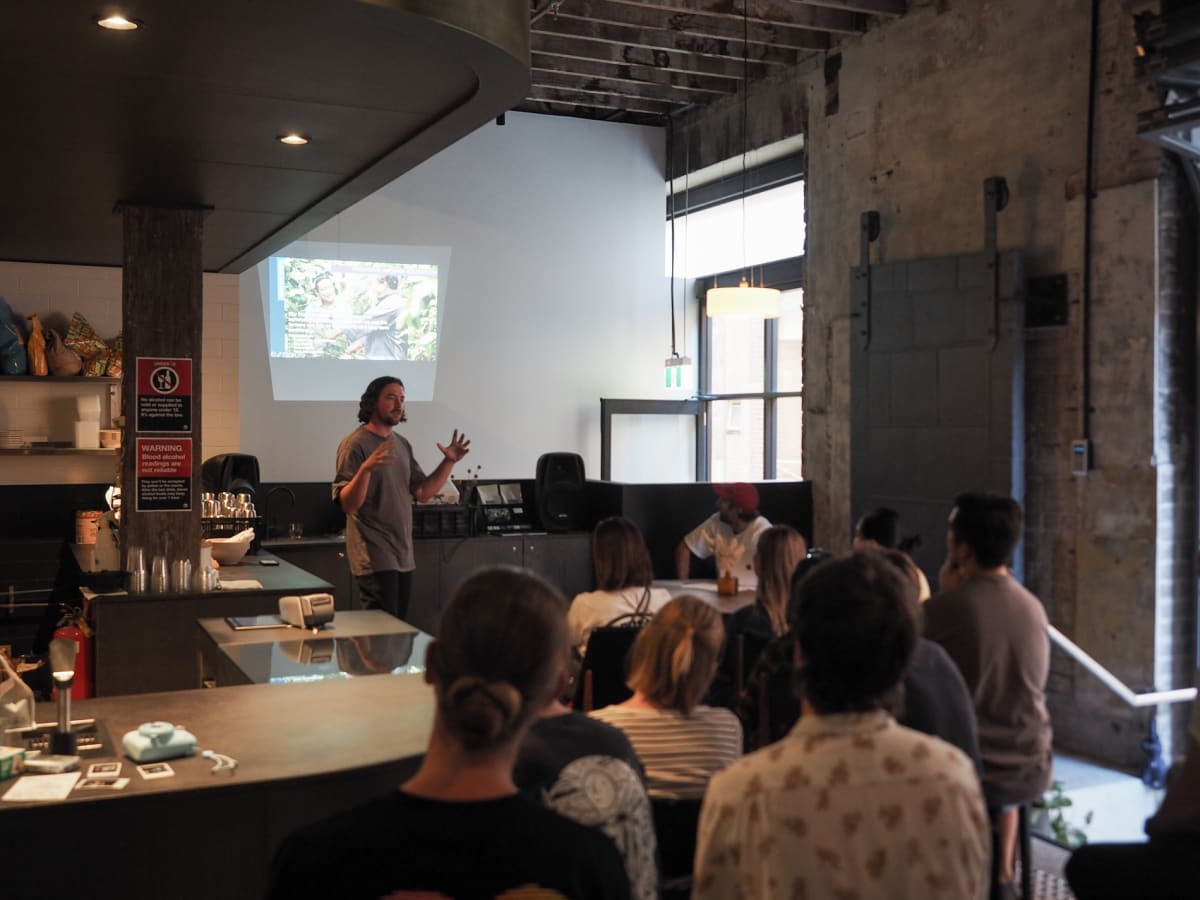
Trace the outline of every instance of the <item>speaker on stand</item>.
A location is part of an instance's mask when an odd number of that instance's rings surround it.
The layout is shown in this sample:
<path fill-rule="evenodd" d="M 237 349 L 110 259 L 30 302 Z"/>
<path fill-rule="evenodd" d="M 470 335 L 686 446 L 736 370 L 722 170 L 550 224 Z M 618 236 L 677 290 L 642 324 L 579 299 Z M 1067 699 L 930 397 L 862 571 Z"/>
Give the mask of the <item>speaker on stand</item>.
<path fill-rule="evenodd" d="M 538 513 L 543 528 L 550 532 L 564 532 L 585 528 L 586 516 L 584 487 L 585 479 L 583 458 L 578 454 L 563 452 L 551 452 L 539 457 L 536 468 L 535 494 Z"/>

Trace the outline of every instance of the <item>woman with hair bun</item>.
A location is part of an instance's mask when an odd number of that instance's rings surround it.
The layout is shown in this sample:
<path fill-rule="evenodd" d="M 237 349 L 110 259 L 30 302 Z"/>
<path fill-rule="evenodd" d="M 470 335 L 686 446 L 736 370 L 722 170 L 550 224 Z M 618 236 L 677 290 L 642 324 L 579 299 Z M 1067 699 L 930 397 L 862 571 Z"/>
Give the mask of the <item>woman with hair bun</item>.
<path fill-rule="evenodd" d="M 741 725 L 730 711 L 700 704 L 716 673 L 724 632 L 720 614 L 705 602 L 688 594 L 672 599 L 639 634 L 631 651 L 629 687 L 635 692 L 628 701 L 594 711 L 590 715 L 624 730 L 644 766 L 648 794 L 653 798 L 684 799 L 702 797 L 710 777 L 740 757 L 742 745 Z"/>
<path fill-rule="evenodd" d="M 569 648 L 563 597 L 544 580 L 522 569 L 501 567 L 480 571 L 461 585 L 442 615 L 439 638 L 428 649 L 425 680 L 431 685 L 436 700 L 432 734 L 419 770 L 391 794 L 293 834 L 280 849 L 272 866 L 270 898 L 379 898 L 389 896 L 495 897 L 519 888 L 532 894 L 586 898 L 629 898 L 629 884 L 621 857 L 607 837 L 546 809 L 536 798 L 518 793 L 512 774 L 519 746 L 533 718 L 564 685 L 562 662 Z"/>

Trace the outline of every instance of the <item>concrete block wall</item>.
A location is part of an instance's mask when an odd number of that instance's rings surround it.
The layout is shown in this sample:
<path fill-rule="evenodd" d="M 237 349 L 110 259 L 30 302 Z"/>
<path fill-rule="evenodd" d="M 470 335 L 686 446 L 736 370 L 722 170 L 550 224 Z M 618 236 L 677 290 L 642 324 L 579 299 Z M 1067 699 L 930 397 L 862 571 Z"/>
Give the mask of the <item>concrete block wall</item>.
<path fill-rule="evenodd" d="M 804 112 L 808 175 L 803 467 L 814 485 L 815 531 L 833 550 L 847 550 L 856 510 L 850 508 L 849 396 L 850 268 L 858 262 L 859 215 L 873 208 L 881 213 L 882 233 L 871 260 L 884 263 L 976 252 L 983 246 L 983 179 L 1004 175 L 1012 196 L 998 223 L 1000 250 L 1020 249 L 1028 276 L 1066 274 L 1070 301 L 1069 324 L 1026 332 L 1026 583 L 1043 599 L 1055 624 L 1137 689 L 1154 684 L 1156 474 L 1152 464 L 1155 289 L 1155 189 L 1163 164 L 1159 150 L 1135 137 L 1136 112 L 1156 105 L 1153 87 L 1133 78 L 1132 15 L 1152 5 L 1121 0 L 1101 0 L 1095 119 L 1092 292 L 1087 343 L 1091 364 L 1089 400 L 1094 469 L 1083 479 L 1070 474 L 1070 444 L 1082 435 L 1081 301 L 1083 292 L 1091 27 L 1090 0 L 914 0 L 907 15 L 842 43 L 836 84 L 827 84 L 824 68 L 803 64 L 790 78 L 776 76 L 751 93 L 751 118 L 776 123 L 751 133 L 786 137 L 797 111 Z M 1129 768 L 1140 767 L 1147 713 L 1134 714 L 1057 653 L 1049 686 L 1059 745 Z M 690 123 L 685 142 L 693 159 L 716 155 L 720 138 L 706 151 L 701 137 L 709 123 L 705 113 Z M 938 533 L 922 535 L 927 542 L 941 543 Z"/>
<path fill-rule="evenodd" d="M 0 261 L 0 294 L 19 317 L 37 312 L 44 324 L 65 334 L 71 315 L 81 312 L 103 339 L 110 342 L 121 331 L 121 269 L 113 268 L 23 263 Z M 199 448 L 204 457 L 239 449 L 238 386 L 238 282 L 236 276 L 205 274 L 203 280 L 204 302 L 204 336 L 201 369 L 203 381 L 203 430 Z M 32 384 L 0 382 L 0 428 L 20 427 L 28 434 L 45 434 L 48 440 L 72 440 L 76 397 L 81 389 L 98 391 L 107 401 L 108 389 L 85 385 L 82 379 L 79 385 L 63 382 Z M 116 478 L 116 460 L 109 456 L 4 456 L 0 456 L 0 484 L 81 483 L 110 483 Z M 121 412 L 119 390 L 113 410 L 102 409 L 103 425 Z"/>

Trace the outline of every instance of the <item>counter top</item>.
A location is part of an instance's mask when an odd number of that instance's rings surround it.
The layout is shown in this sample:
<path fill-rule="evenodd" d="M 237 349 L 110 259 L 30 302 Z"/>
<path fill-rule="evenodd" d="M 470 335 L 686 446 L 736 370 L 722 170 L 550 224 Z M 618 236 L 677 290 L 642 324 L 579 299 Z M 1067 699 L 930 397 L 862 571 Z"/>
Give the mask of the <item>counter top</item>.
<path fill-rule="evenodd" d="M 228 589 L 212 592 L 176 592 L 129 594 L 97 594 L 97 601 L 125 603 L 157 603 L 166 600 L 177 600 L 185 598 L 228 597 L 244 591 L 264 591 L 279 594 L 299 593 L 332 592 L 333 586 L 328 582 L 269 552 L 261 552 L 256 556 L 247 555 L 238 565 L 221 566 L 219 571 L 222 582 L 231 582 L 253 580 L 260 582 L 261 587 Z M 278 565 L 261 565 L 263 559 L 277 560 Z"/>
<path fill-rule="evenodd" d="M 73 791 L 67 800 L 51 803 L 13 803 L 0 800 L 0 822 L 8 812 L 36 806 L 93 803 L 118 804 L 154 794 L 240 790 L 254 784 L 320 777 L 387 764 L 424 751 L 431 731 L 434 705 L 432 690 L 419 675 L 379 675 L 305 683 L 269 684 L 91 699 L 73 704 L 72 718 L 94 717 L 102 722 L 118 754 L 123 735 L 146 721 L 169 721 L 195 734 L 200 747 L 231 756 L 239 762 L 234 773 L 212 772 L 213 762 L 198 755 L 168 761 L 176 776 L 145 781 L 136 770 L 136 763 L 124 756 L 84 755 L 81 766 L 83 773 L 92 762 L 123 761 L 122 776 L 131 778 L 124 791 Z M 47 703 L 39 708 L 40 718 L 45 720 L 52 709 Z M 0 782 L 0 793 L 6 792 L 13 781 Z"/>
<path fill-rule="evenodd" d="M 323 534 L 309 535 L 299 538 L 292 538 L 284 536 L 270 537 L 261 541 L 261 547 L 268 550 L 295 548 L 345 546 L 345 534 Z"/>

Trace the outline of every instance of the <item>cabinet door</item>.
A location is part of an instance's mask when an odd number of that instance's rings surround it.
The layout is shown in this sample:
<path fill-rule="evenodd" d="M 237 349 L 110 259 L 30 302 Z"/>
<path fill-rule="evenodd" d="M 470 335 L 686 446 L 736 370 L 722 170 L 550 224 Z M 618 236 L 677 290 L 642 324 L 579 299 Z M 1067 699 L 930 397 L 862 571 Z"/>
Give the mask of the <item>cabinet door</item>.
<path fill-rule="evenodd" d="M 594 581 L 591 553 L 591 535 L 587 533 L 531 536 L 524 539 L 523 565 L 545 578 L 561 590 L 570 601 L 577 594 L 590 590 Z"/>
<path fill-rule="evenodd" d="M 292 547 L 278 545 L 271 548 L 271 552 L 333 585 L 335 589 L 335 610 L 346 610 L 358 608 L 357 586 L 350 572 L 344 549 L 341 545 Z"/>
<path fill-rule="evenodd" d="M 408 622 L 422 631 L 436 635 L 438 621 L 442 607 L 440 590 L 442 545 L 449 542 L 438 540 L 416 540 L 414 544 L 414 555 L 416 567 L 414 574 L 407 618 Z"/>

